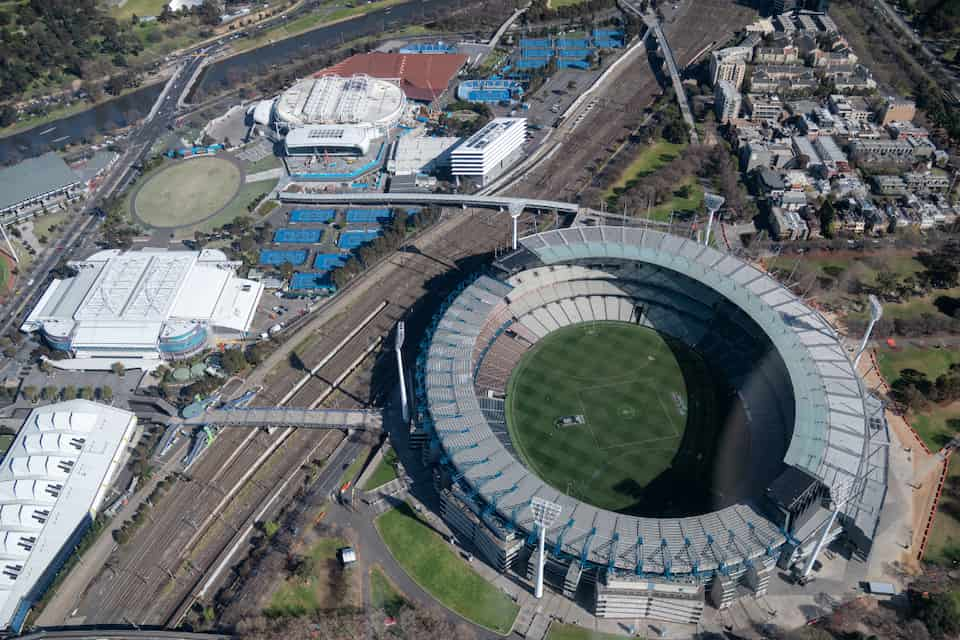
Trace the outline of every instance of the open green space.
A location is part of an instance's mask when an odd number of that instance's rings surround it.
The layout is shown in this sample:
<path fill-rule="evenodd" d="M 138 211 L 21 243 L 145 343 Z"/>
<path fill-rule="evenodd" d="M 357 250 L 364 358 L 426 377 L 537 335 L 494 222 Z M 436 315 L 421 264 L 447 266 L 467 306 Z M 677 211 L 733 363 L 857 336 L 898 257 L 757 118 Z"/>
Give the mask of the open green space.
<path fill-rule="evenodd" d="M 6 253 L 0 251 L 0 296 L 3 296 L 7 292 L 11 285 L 12 274 L 11 271 L 11 262 Z"/>
<path fill-rule="evenodd" d="M 277 185 L 277 180 L 273 179 L 251 183 L 243 183 L 234 198 L 220 212 L 198 224 L 178 230 L 177 236 L 187 238 L 192 237 L 195 231 L 209 232 L 230 222 L 240 216 L 252 216 L 247 207 L 255 199 L 270 192 Z"/>
<path fill-rule="evenodd" d="M 714 388 L 701 370 L 702 362 L 685 346 L 666 339 L 653 329 L 622 322 L 593 322 L 569 326 L 550 333 L 527 352 L 511 376 L 507 390 L 506 417 L 512 443 L 523 462 L 551 487 L 602 508 L 641 515 L 697 502 L 693 495 L 682 495 L 678 483 L 688 486 L 690 476 L 703 476 L 694 468 L 706 469 L 713 458 L 718 437 Z M 581 416 L 584 424 L 557 425 L 561 418 Z"/>
<path fill-rule="evenodd" d="M 369 577 L 370 577 L 371 606 L 375 609 L 382 609 L 388 616 L 395 616 L 406 603 L 403 597 L 385 575 L 379 566 L 374 566 L 370 571 Z"/>
<path fill-rule="evenodd" d="M 467 619 L 501 634 L 508 633 L 519 610 L 518 606 L 496 587 L 478 574 L 425 522 L 419 517 L 409 504 L 404 504 L 379 516 L 374 524 L 394 557 L 413 579 L 443 604 Z"/>
<path fill-rule="evenodd" d="M 604 192 L 603 198 L 607 199 L 614 196 L 640 178 L 650 174 L 662 167 L 678 156 L 686 146 L 685 144 L 674 144 L 661 139 L 643 149 L 624 171 L 618 180 Z"/>
<path fill-rule="evenodd" d="M 168 4 L 168 0 L 127 0 L 120 6 L 113 6 L 110 10 L 111 16 L 118 20 L 127 20 L 136 14 L 139 18 L 154 16 L 159 16 L 162 11 L 164 5 Z"/>
<path fill-rule="evenodd" d="M 882 348 L 877 350 L 877 358 L 881 374 L 889 384 L 893 384 L 899 377 L 902 370 L 911 369 L 924 373 L 931 382 L 948 370 L 951 364 L 960 363 L 960 350 L 907 346 L 894 349 Z M 928 448 L 934 451 L 939 450 L 957 431 L 948 424 L 949 419 L 960 418 L 960 402 L 944 405 L 932 404 L 923 412 L 911 412 L 910 422 Z"/>
<path fill-rule="evenodd" d="M 365 448 L 360 452 L 355 459 L 343 473 L 341 476 L 339 486 L 341 486 L 349 481 L 353 481 L 354 479 L 361 470 L 368 456 L 369 449 Z"/>
<path fill-rule="evenodd" d="M 599 632 L 575 625 L 552 622 L 545 640 L 623 640 L 624 636 Z"/>
<path fill-rule="evenodd" d="M 641 216 L 660 221 L 669 221 L 672 213 L 695 211 L 699 210 L 704 199 L 704 190 L 697 182 L 695 178 L 691 176 L 679 184 L 672 194 L 671 199 L 645 212 L 641 212 Z"/>
<path fill-rule="evenodd" d="M 337 561 L 336 556 L 337 549 L 347 545 L 346 541 L 340 538 L 323 538 L 312 545 L 307 554 L 313 563 L 314 569 L 313 575 L 306 579 L 292 577 L 285 579 L 283 583 L 272 595 L 264 614 L 273 617 L 297 617 L 316 612 L 323 608 L 322 594 L 327 582 L 327 573 L 332 563 Z"/>
<path fill-rule="evenodd" d="M 395 450 L 389 447 L 376 468 L 368 479 L 363 488 L 364 491 L 370 491 L 398 477 L 394 466 L 398 459 Z"/>
<path fill-rule="evenodd" d="M 137 193 L 134 202 L 135 215 L 146 225 L 161 228 L 179 227 L 200 222 L 210 217 L 233 200 L 241 185 L 242 176 L 238 167 L 228 160 L 214 156 L 207 156 L 174 162 L 147 180 Z"/>
<path fill-rule="evenodd" d="M 923 557 L 925 561 L 944 566 L 953 567 L 955 561 L 960 560 L 960 499 L 957 494 L 957 489 L 960 485 L 960 462 L 955 455 L 951 459 L 948 470 L 948 475 L 938 508 Z"/>
<path fill-rule="evenodd" d="M 59 227 L 68 220 L 69 213 L 65 211 L 58 211 L 58 212 L 41 215 L 33 219 L 33 228 L 34 234 L 38 239 L 42 236 L 52 239 L 56 233 L 53 228 Z"/>
<path fill-rule="evenodd" d="M 279 158 L 271 154 L 254 162 L 248 162 L 244 163 L 244 169 L 247 174 L 253 174 L 272 169 L 282 167 L 282 162 Z"/>

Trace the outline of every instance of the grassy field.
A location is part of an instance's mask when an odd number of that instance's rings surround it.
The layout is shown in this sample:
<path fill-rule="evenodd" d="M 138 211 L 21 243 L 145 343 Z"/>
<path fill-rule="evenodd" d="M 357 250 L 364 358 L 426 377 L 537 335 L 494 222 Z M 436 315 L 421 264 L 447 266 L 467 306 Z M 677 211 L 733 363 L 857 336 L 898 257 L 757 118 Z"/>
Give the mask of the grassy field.
<path fill-rule="evenodd" d="M 51 241 L 55 232 L 52 230 L 54 226 L 58 227 L 67 221 L 69 214 L 63 210 L 55 213 L 51 213 L 34 218 L 32 222 L 33 226 L 33 230 L 36 237 L 45 236 Z"/>
<path fill-rule="evenodd" d="M 952 568 L 954 560 L 960 560 L 960 501 L 953 497 L 953 492 L 948 489 L 943 492 L 926 547 L 923 560 Z M 956 487 L 960 480 L 960 460 L 955 454 L 951 457 L 946 483 L 946 487 Z"/>
<path fill-rule="evenodd" d="M 363 467 L 369 453 L 369 448 L 363 448 L 356 458 L 342 474 L 338 486 L 341 486 L 347 482 L 353 480 Z"/>
<path fill-rule="evenodd" d="M 168 0 L 126 0 L 122 6 L 115 6 L 110 9 L 110 15 L 118 20 L 129 20 L 134 13 L 139 17 L 158 16 L 161 12 Z"/>
<path fill-rule="evenodd" d="M 622 640 L 625 636 L 598 632 L 575 625 L 561 624 L 554 622 L 550 627 L 545 640 Z"/>
<path fill-rule="evenodd" d="M 410 576 L 443 604 L 469 620 L 502 634 L 508 633 L 519 610 L 518 606 L 497 588 L 474 571 L 467 562 L 460 558 L 429 525 L 422 520 L 408 504 L 404 504 L 383 514 L 376 521 L 376 527 L 392 554 Z"/>
<path fill-rule="evenodd" d="M 236 195 L 218 214 L 198 224 L 178 230 L 177 237 L 191 238 L 196 230 L 208 232 L 225 224 L 231 222 L 239 216 L 248 216 L 252 215 L 247 209 L 248 204 L 257 197 L 269 193 L 277 183 L 277 180 L 267 180 L 251 183 L 243 183 Z"/>
<path fill-rule="evenodd" d="M 371 606 L 376 609 L 382 609 L 388 616 L 395 616 L 406 603 L 406 601 L 378 566 L 374 566 L 370 571 Z"/>
<path fill-rule="evenodd" d="M 161 228 L 178 227 L 197 223 L 211 216 L 231 202 L 238 193 L 241 183 L 241 173 L 238 167 L 230 161 L 212 156 L 176 161 L 148 180 L 137 194 L 134 205 L 137 216 L 145 224 Z"/>
<path fill-rule="evenodd" d="M 924 373 L 931 382 L 947 371 L 951 364 L 960 363 L 960 351 L 956 350 L 915 347 L 909 346 L 895 349 L 883 348 L 877 350 L 877 358 L 882 376 L 891 384 L 900 377 L 900 372 L 905 369 L 913 369 Z M 920 413 L 912 413 L 909 418 L 912 425 L 929 448 L 935 451 L 940 449 L 954 434 L 956 430 L 950 427 L 947 420 L 960 417 L 960 402 L 951 405 L 931 405 L 929 409 Z"/>
<path fill-rule="evenodd" d="M 647 498 L 644 489 L 673 466 L 687 425 L 687 390 L 683 372 L 671 348 L 656 331 L 628 323 L 602 322 L 570 326 L 551 333 L 526 354 L 512 374 L 507 395 L 506 415 L 512 441 L 522 460 L 546 482 L 596 506 L 617 511 L 632 511 Z M 556 428 L 558 417 L 584 415 L 585 424 Z"/>
<path fill-rule="evenodd" d="M 11 271 L 12 265 L 12 261 L 5 252 L 0 252 L 0 297 L 6 294 L 11 287 L 12 283 L 12 275 Z"/>
<path fill-rule="evenodd" d="M 660 221 L 669 221 L 672 212 L 698 211 L 704 199 L 704 191 L 693 176 L 680 183 L 674 191 L 671 199 L 658 206 L 652 208 L 647 212 L 639 212 L 642 217 L 650 218 Z"/>
<path fill-rule="evenodd" d="M 603 199 L 609 199 L 616 196 L 625 188 L 640 178 L 650 174 L 668 163 L 679 155 L 686 145 L 669 143 L 665 140 L 659 140 L 644 149 L 625 170 L 618 180 L 603 193 Z"/>
<path fill-rule="evenodd" d="M 305 581 L 294 577 L 288 578 L 271 596 L 269 605 L 265 610 L 265 614 L 272 617 L 295 617 L 318 611 L 326 605 L 323 601 L 326 588 L 327 573 L 333 563 L 337 562 L 336 555 L 337 549 L 348 544 L 341 538 L 325 538 L 316 542 L 308 551 L 315 565 L 315 574 Z"/>
<path fill-rule="evenodd" d="M 398 477 L 394 466 L 397 461 L 397 454 L 391 447 L 385 454 L 375 470 L 368 479 L 363 488 L 364 491 L 370 491 Z"/>
<path fill-rule="evenodd" d="M 551 8 L 559 8 L 569 6 L 573 6 L 585 2 L 585 0 L 548 0 L 548 6 Z"/>

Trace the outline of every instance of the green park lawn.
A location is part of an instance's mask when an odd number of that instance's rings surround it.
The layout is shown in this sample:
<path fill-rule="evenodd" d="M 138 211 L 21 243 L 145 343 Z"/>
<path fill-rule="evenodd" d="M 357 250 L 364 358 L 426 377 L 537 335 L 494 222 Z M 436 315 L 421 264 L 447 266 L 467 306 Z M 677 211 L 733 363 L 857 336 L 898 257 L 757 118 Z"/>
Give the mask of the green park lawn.
<path fill-rule="evenodd" d="M 369 578 L 370 578 L 371 606 L 375 609 L 382 609 L 386 615 L 395 616 L 407 602 L 378 566 L 374 566 L 370 571 Z"/>
<path fill-rule="evenodd" d="M 59 211 L 54 213 L 50 213 L 36 217 L 33 221 L 33 227 L 34 235 L 38 238 L 44 236 L 49 240 L 53 240 L 53 233 L 58 233 L 62 229 L 61 225 L 67 221 L 69 213 L 65 211 Z M 58 228 L 57 232 L 53 231 L 54 226 Z"/>
<path fill-rule="evenodd" d="M 395 467 L 397 460 L 396 452 L 390 447 L 384 455 L 374 472 L 372 473 L 363 487 L 363 491 L 370 491 L 392 480 L 397 478 Z"/>
<path fill-rule="evenodd" d="M 651 209 L 647 212 L 640 212 L 643 217 L 665 222 L 669 220 L 673 212 L 679 212 L 698 211 L 704 199 L 704 190 L 697 182 L 695 178 L 691 177 L 681 183 L 674 192 L 671 199 Z"/>
<path fill-rule="evenodd" d="M 545 640 L 622 640 L 624 636 L 599 632 L 575 625 L 565 624 L 554 622 L 550 627 Z"/>
<path fill-rule="evenodd" d="M 604 192 L 603 198 L 609 200 L 618 196 L 621 191 L 629 186 L 638 179 L 650 174 L 662 167 L 678 156 L 686 146 L 685 144 L 674 144 L 661 139 L 642 150 L 639 154 L 624 171 L 618 180 Z"/>
<path fill-rule="evenodd" d="M 126 0 L 122 6 L 114 6 L 110 11 L 111 16 L 118 20 L 129 20 L 134 14 L 140 17 L 159 16 L 164 6 L 169 0 Z"/>
<path fill-rule="evenodd" d="M 176 161 L 165 165 L 163 169 L 149 178 L 136 194 L 134 204 L 136 215 L 144 223 L 153 227 L 166 228 L 179 227 L 198 223 L 212 216 L 233 200 L 241 187 L 242 173 L 236 165 L 228 160 L 214 156 L 208 156 Z"/>
<path fill-rule="evenodd" d="M 473 570 L 407 503 L 378 517 L 375 524 L 381 536 L 396 560 L 413 579 L 443 604 L 465 618 L 501 634 L 508 634 L 519 611 L 518 606 L 497 588 Z"/>
<path fill-rule="evenodd" d="M 352 482 L 363 467 L 368 456 L 369 450 L 368 448 L 364 448 L 357 456 L 355 460 L 350 465 L 342 474 L 338 486 L 341 486 L 349 481 Z"/>
<path fill-rule="evenodd" d="M 347 545 L 345 540 L 338 538 L 323 538 L 310 547 L 309 554 L 315 565 L 315 574 L 305 581 L 295 577 L 287 578 L 279 588 L 272 594 L 269 604 L 264 613 L 271 617 L 295 617 L 305 615 L 319 611 L 325 605 L 321 600 L 321 593 L 326 585 L 326 573 L 331 563 L 335 561 L 337 549 Z"/>

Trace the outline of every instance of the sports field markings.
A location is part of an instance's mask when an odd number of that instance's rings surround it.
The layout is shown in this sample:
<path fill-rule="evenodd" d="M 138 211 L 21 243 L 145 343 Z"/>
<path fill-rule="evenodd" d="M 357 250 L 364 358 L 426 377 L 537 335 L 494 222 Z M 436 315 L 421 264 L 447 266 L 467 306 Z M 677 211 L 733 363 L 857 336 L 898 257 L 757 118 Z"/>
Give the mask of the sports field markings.
<path fill-rule="evenodd" d="M 674 430 L 675 436 L 679 436 L 680 432 L 677 427 L 664 404 L 660 393 L 656 392 L 654 394 L 665 416 L 667 421 L 671 426 Z"/>

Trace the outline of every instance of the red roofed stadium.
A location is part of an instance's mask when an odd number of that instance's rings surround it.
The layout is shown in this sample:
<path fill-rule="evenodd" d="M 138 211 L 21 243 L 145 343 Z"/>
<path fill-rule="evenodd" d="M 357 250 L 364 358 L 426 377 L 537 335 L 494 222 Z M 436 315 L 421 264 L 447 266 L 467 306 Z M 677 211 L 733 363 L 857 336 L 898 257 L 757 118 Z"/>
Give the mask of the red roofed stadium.
<path fill-rule="evenodd" d="M 431 102 L 443 94 L 462 67 L 466 64 L 468 56 L 459 54 L 434 54 L 430 55 L 373 52 L 362 54 L 356 54 L 316 74 L 318 76 L 336 75 L 343 77 L 349 77 L 360 74 L 377 78 L 397 81 L 407 97 L 412 100 Z"/>

